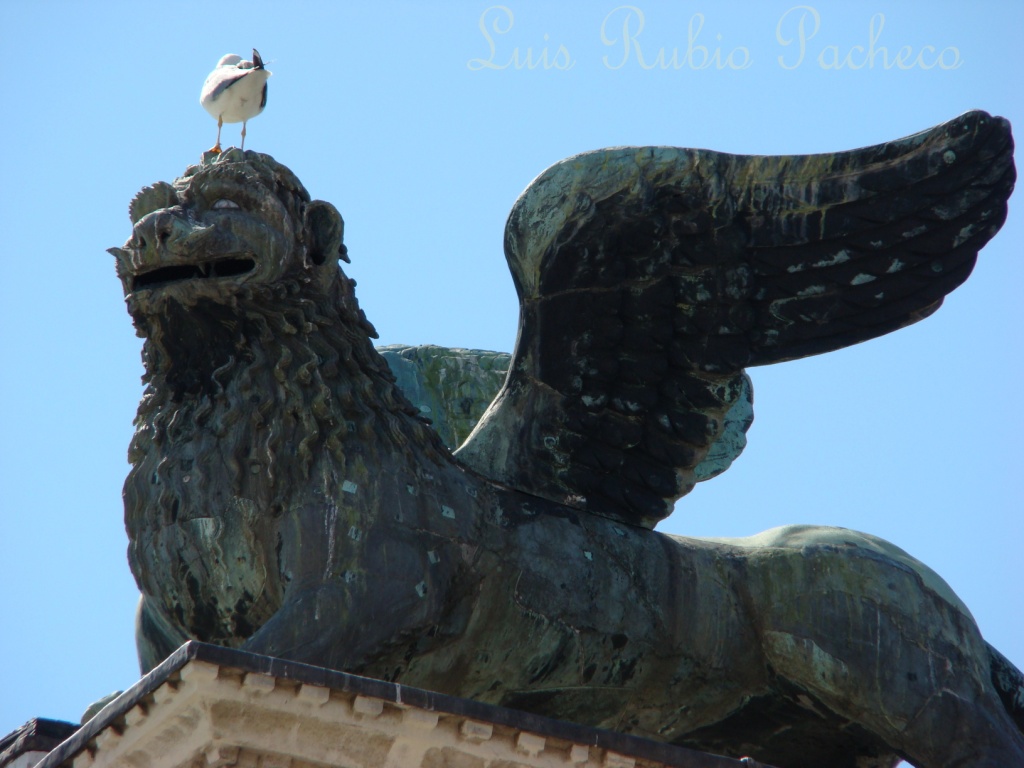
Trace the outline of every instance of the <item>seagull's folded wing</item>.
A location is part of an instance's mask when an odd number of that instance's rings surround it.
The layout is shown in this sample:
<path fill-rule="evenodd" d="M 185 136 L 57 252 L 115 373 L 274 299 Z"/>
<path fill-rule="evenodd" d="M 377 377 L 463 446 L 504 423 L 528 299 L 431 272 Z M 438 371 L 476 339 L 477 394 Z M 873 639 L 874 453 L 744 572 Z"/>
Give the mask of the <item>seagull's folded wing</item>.
<path fill-rule="evenodd" d="M 204 106 L 216 102 L 225 91 L 255 71 L 251 68 L 223 67 L 216 70 L 210 75 L 204 84 L 200 101 Z"/>
<path fill-rule="evenodd" d="M 1002 225 L 1015 176 L 1009 123 L 974 111 L 926 132 L 886 144 L 837 154 L 762 157 L 663 147 L 605 149 L 569 158 L 541 173 L 515 203 L 506 226 L 505 249 L 521 300 L 520 330 L 514 359 L 503 390 L 457 455 L 469 466 L 514 488 L 631 523 L 652 526 L 702 477 L 695 472 L 722 431 L 726 413 L 745 392 L 742 368 L 826 352 L 887 333 L 927 316 L 970 274 L 978 251 Z"/>

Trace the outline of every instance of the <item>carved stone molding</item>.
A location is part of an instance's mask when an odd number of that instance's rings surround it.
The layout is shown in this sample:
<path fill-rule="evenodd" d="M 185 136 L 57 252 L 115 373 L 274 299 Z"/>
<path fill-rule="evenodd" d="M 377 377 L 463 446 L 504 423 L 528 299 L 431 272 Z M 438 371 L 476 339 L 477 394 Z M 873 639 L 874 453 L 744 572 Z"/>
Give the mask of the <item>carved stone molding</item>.
<path fill-rule="evenodd" d="M 749 760 L 738 761 L 413 688 L 191 641 L 106 707 L 38 764 L 38 768 L 450 768 L 751 768 L 760 765 Z"/>

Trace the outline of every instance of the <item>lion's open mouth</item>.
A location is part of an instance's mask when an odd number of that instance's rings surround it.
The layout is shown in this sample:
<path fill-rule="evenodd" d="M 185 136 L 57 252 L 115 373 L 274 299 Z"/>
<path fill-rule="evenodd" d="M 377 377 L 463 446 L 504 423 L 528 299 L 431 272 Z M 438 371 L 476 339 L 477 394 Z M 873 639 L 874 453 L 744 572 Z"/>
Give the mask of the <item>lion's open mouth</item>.
<path fill-rule="evenodd" d="M 164 267 L 141 273 L 133 277 L 131 287 L 133 291 L 138 289 L 160 287 L 173 283 L 195 279 L 218 278 L 242 275 L 255 269 L 256 261 L 250 257 L 228 257 L 196 264 L 186 264 Z"/>

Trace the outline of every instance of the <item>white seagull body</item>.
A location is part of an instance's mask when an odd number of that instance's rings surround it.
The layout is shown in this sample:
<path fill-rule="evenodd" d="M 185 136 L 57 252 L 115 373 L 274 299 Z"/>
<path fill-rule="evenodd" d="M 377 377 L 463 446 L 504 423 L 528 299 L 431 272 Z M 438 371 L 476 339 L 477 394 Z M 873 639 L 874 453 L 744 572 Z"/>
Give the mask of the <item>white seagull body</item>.
<path fill-rule="evenodd" d="M 265 67 L 257 50 L 253 49 L 253 60 L 242 60 L 238 54 L 229 54 L 222 57 L 213 71 L 208 75 L 201 92 L 200 103 L 218 122 L 217 143 L 211 151 L 220 153 L 220 132 L 223 124 L 242 122 L 242 150 L 244 146 L 247 121 L 262 112 L 267 102 L 267 81 L 271 74 Z"/>

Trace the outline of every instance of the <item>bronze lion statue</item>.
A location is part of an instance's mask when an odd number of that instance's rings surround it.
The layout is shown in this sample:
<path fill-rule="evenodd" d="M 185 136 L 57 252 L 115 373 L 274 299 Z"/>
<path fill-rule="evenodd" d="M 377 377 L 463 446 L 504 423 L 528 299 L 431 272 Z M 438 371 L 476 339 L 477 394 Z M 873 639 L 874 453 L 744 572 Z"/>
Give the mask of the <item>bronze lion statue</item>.
<path fill-rule="evenodd" d="M 615 148 L 569 158 L 541 174 L 514 204 L 504 239 L 521 303 L 520 333 L 505 384 L 468 439 L 454 455 L 399 390 L 338 259 L 347 260 L 342 218 L 330 203 L 313 200 L 293 173 L 266 155 L 232 149 L 190 168 L 177 181 L 147 187 L 131 202 L 132 238 L 114 252 L 129 311 L 143 343 L 144 384 L 124 494 L 130 565 L 142 592 L 137 639 L 145 671 L 189 638 L 367 675 L 787 768 L 893 766 L 901 757 L 919 768 L 1024 765 L 1024 677 L 983 639 L 968 610 L 937 575 L 897 547 L 868 535 L 835 528 L 789 526 L 739 540 L 702 540 L 663 535 L 651 528 L 694 483 L 716 473 L 709 465 L 734 407 L 749 397 L 744 368 L 824 352 L 878 336 L 928 316 L 970 272 L 978 252 L 1001 226 L 1015 176 L 1007 121 L 976 111 L 905 140 L 834 155 L 751 157 L 665 147 Z"/>

